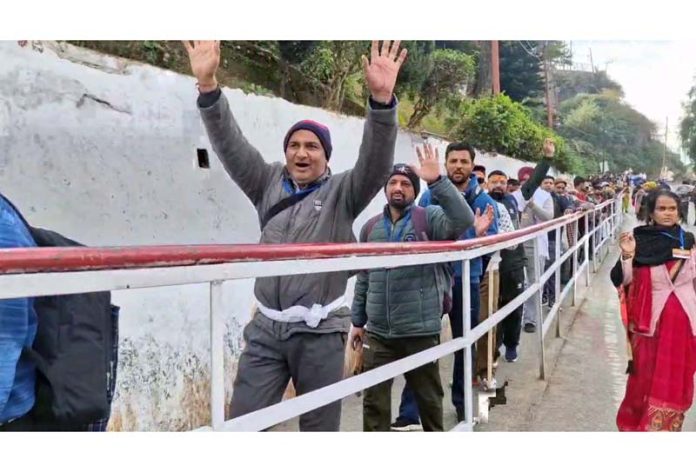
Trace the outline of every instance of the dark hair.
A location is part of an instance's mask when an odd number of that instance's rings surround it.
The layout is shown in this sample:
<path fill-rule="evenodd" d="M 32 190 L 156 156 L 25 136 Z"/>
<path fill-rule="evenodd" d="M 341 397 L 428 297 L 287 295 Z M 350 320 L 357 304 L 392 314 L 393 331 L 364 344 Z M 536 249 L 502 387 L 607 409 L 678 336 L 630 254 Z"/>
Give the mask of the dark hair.
<path fill-rule="evenodd" d="M 503 172 L 499 170 L 493 170 L 495 171 L 491 171 L 488 176 L 489 180 L 492 176 L 502 176 L 506 178 L 507 178 L 507 175 Z M 511 179 L 507 181 L 509 183 L 515 179 Z"/>
<path fill-rule="evenodd" d="M 508 178 L 508 185 L 510 185 L 519 186 L 520 184 L 519 180 L 514 178 L 510 178 L 509 180 Z"/>
<path fill-rule="evenodd" d="M 582 177 L 578 176 L 576 176 L 573 181 L 574 187 L 577 187 L 582 184 L 586 182 L 586 179 Z"/>
<path fill-rule="evenodd" d="M 546 175 L 543 179 L 542 182 L 551 179 L 549 180 L 553 180 L 555 183 L 555 177 L 554 177 L 550 175 Z"/>
<path fill-rule="evenodd" d="M 448 145 L 445 152 L 445 163 L 447 159 L 450 152 L 455 151 L 468 151 L 471 157 L 473 163 L 475 159 L 475 152 L 473 147 L 469 143 L 463 142 L 453 142 Z"/>
<path fill-rule="evenodd" d="M 668 197 L 674 200 L 677 206 L 679 220 L 682 221 L 687 217 L 683 213 L 679 196 L 670 190 L 662 189 L 657 189 L 649 192 L 643 199 L 641 206 L 645 205 L 644 211 L 642 216 L 646 222 L 652 220 L 651 215 L 655 212 L 657 200 L 661 197 Z"/>
<path fill-rule="evenodd" d="M 484 173 L 485 175 L 486 170 L 485 166 L 481 165 L 475 165 L 472 170 L 473 172 L 480 171 Z"/>

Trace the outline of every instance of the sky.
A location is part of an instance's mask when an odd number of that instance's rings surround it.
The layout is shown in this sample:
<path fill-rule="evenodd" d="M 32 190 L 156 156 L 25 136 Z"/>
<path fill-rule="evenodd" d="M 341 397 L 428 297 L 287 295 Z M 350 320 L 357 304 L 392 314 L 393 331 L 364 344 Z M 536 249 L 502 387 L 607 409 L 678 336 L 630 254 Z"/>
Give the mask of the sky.
<path fill-rule="evenodd" d="M 668 146 L 674 151 L 683 155 L 678 136 L 678 127 L 682 114 L 682 105 L 691 86 L 696 84 L 694 79 L 696 72 L 696 40 L 654 41 L 642 40 L 640 41 L 571 41 L 574 62 L 589 65 L 591 52 L 595 68 L 602 70 L 606 69 L 610 77 L 622 85 L 625 95 L 625 101 L 658 125 L 658 133 L 664 133 L 666 119 L 668 119 Z"/>

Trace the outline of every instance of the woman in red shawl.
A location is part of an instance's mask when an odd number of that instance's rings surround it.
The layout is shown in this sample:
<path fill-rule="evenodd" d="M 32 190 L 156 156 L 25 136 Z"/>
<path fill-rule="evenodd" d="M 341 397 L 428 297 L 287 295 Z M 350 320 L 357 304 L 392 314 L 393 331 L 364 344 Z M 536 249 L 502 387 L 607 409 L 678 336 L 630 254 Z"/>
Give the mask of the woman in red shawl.
<path fill-rule="evenodd" d="M 693 402 L 694 386 L 694 374 L 696 370 L 696 295 L 696 263 L 693 255 L 694 235 L 683 230 L 679 223 L 685 217 L 679 213 L 679 198 L 669 190 L 658 190 L 647 195 L 648 224 L 634 228 L 633 233 L 624 233 L 619 237 L 622 254 L 611 274 L 612 280 L 625 297 L 625 320 L 632 359 L 629 363 L 626 393 L 617 415 L 617 426 L 620 431 L 681 431 L 684 415 Z"/>

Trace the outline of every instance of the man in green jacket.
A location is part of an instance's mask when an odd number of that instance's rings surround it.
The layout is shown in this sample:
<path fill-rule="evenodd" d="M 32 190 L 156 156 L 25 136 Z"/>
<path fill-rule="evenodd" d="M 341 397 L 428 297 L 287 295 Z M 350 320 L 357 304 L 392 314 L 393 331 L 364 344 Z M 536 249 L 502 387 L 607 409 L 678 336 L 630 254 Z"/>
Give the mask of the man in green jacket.
<path fill-rule="evenodd" d="M 444 287 L 443 280 L 451 281 L 444 274 L 444 264 L 429 264 L 389 269 L 378 269 L 359 272 L 352 309 L 352 327 L 350 342 L 354 349 L 364 342 L 364 368 L 370 370 L 438 345 L 443 309 Z M 474 223 L 474 215 L 463 197 L 449 180 L 441 177 L 437 153 L 427 144 L 423 154 L 417 149 L 421 168 L 416 169 L 404 164 L 396 164 L 384 189 L 388 201 L 381 218 L 367 223 L 361 230 L 360 242 L 405 242 L 427 239 L 417 234 L 416 212 L 424 212 L 428 240 L 454 240 Z M 425 431 L 443 431 L 443 414 L 442 405 L 443 391 L 437 362 L 432 362 L 405 374 L 407 382 L 414 391 L 422 417 L 423 427 Z M 391 419 L 391 380 L 367 389 L 363 403 L 363 427 L 365 431 L 389 431 Z M 420 184 L 419 177 L 428 183 L 430 191 L 437 196 L 440 206 L 417 207 L 414 203 Z M 489 224 L 493 217 L 492 207 L 485 216 L 476 218 L 477 225 Z"/>
<path fill-rule="evenodd" d="M 283 243 L 355 242 L 352 226 L 355 219 L 368 205 L 384 184 L 393 163 L 397 130 L 397 100 L 393 93 L 398 72 L 406 57 L 406 49 L 399 51 L 399 42 L 384 41 L 380 51 L 378 41 L 373 41 L 370 60 L 363 57 L 365 77 L 370 93 L 362 142 L 354 169 L 333 175 L 328 167 L 332 152 L 331 135 L 326 126 L 311 120 L 300 121 L 291 127 L 282 144 L 286 162 L 268 163 L 243 134 L 215 77 L 220 60 L 220 41 L 189 41 L 185 43 L 199 90 L 198 107 L 211 144 L 227 172 L 256 208 L 259 218 L 262 244 Z M 349 309 L 342 309 L 349 273 L 345 271 L 257 278 L 255 284 L 258 311 L 244 330 L 245 347 L 240 357 L 232 394 L 231 417 L 235 418 L 280 402 L 290 378 L 299 396 L 342 380 Z M 341 402 L 337 401 L 300 416 L 300 431 L 338 431 L 340 426 Z"/>

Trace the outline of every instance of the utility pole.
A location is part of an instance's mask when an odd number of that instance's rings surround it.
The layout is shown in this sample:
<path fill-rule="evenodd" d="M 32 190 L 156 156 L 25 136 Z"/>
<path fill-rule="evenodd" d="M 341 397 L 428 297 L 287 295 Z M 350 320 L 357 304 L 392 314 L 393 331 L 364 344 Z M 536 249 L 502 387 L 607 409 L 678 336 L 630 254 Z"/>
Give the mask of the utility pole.
<path fill-rule="evenodd" d="M 591 67 L 591 72 L 593 73 L 595 72 L 593 58 L 592 51 L 590 47 L 589 50 L 589 55 Z"/>
<path fill-rule="evenodd" d="M 666 122 L 665 131 L 664 142 L 663 155 L 662 164 L 660 170 L 660 178 L 662 178 L 666 163 L 667 146 L 668 132 L 668 117 L 666 117 Z"/>
<path fill-rule="evenodd" d="M 493 96 L 500 94 L 501 89 L 500 84 L 500 78 L 499 55 L 499 41 L 495 40 L 496 41 L 491 41 L 491 62 L 492 82 Z"/>
<path fill-rule="evenodd" d="M 547 113 L 548 127 L 553 130 L 554 127 L 554 119 L 551 101 L 550 86 L 549 70 L 548 49 L 548 41 L 545 41 L 543 51 L 543 60 L 545 76 L 545 93 Z"/>

